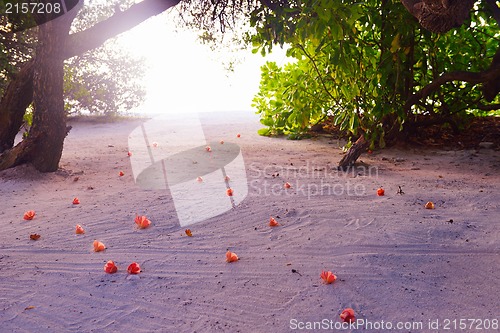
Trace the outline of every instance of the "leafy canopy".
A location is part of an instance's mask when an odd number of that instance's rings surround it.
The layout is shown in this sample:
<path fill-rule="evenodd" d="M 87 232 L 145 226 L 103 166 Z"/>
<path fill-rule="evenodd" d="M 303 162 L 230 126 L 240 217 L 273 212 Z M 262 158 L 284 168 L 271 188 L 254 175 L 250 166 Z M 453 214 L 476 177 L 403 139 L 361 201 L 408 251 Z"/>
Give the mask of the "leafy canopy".
<path fill-rule="evenodd" d="M 355 135 L 362 134 L 374 145 L 384 146 L 387 135 L 399 132 L 406 123 L 414 122 L 423 115 L 455 122 L 466 117 L 469 112 L 478 112 L 487 102 L 483 100 L 479 86 L 462 82 L 451 82 L 442 86 L 425 99 L 408 108 L 405 104 L 412 94 L 420 90 L 444 73 L 455 71 L 481 71 L 488 67 L 499 45 L 500 35 L 495 21 L 477 4 L 469 21 L 460 27 L 444 35 L 433 34 L 421 28 L 416 20 L 410 15 L 398 0 L 372 0 L 361 2 L 334 0 L 294 0 L 282 5 L 278 4 L 272 8 L 264 6 L 255 9 L 251 15 L 251 23 L 255 30 L 252 39 L 254 51 L 266 54 L 275 44 L 288 45 L 288 56 L 292 57 L 295 61 L 281 67 L 271 61 L 262 67 L 260 89 L 252 104 L 261 116 L 261 121 L 266 127 L 259 132 L 263 135 L 287 134 L 292 138 L 299 138 L 314 124 L 322 120 L 326 116 L 331 116 L 338 127 Z M 499 103 L 498 95 L 493 103 Z"/>

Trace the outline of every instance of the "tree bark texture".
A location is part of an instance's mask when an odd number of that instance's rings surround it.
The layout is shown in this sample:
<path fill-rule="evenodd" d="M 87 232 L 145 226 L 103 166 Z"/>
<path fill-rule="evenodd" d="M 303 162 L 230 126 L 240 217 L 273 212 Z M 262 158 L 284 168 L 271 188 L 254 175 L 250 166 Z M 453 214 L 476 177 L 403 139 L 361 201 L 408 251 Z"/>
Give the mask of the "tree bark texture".
<path fill-rule="evenodd" d="M 13 147 L 15 138 L 21 127 L 23 122 L 23 117 L 27 108 L 33 100 L 33 84 L 34 60 L 31 60 L 23 66 L 20 72 L 16 75 L 15 79 L 10 82 L 0 102 L 0 153 Z"/>
<path fill-rule="evenodd" d="M 411 14 L 416 18 L 417 18 L 422 27 L 432 32 L 439 33 L 444 33 L 463 24 L 463 23 L 469 16 L 475 0 L 401 0 L 402 3 Z"/>
<path fill-rule="evenodd" d="M 64 138 L 67 134 L 66 123 L 66 115 L 64 109 L 63 84 L 64 78 L 64 60 L 60 53 L 61 49 L 69 32 L 69 25 L 63 20 L 56 19 L 40 26 L 35 61 L 35 70 L 33 80 L 33 86 L 34 92 L 33 96 L 34 108 L 33 123 L 27 140 L 33 145 L 30 155 L 30 161 L 36 169 L 42 172 L 56 171 L 62 154 Z"/>
<path fill-rule="evenodd" d="M 354 165 L 354 164 L 361 154 L 362 153 L 368 148 L 369 142 L 365 140 L 364 135 L 362 134 L 343 157 L 341 160 L 338 165 L 338 169 L 341 170 L 346 170 L 350 167 Z"/>

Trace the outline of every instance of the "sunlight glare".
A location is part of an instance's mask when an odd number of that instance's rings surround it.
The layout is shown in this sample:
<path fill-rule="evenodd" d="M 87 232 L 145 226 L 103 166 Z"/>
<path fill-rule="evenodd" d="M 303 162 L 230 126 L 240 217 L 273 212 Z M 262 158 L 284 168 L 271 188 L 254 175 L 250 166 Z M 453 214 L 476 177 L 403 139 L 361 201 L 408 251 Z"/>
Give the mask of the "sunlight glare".
<path fill-rule="evenodd" d="M 235 65 L 234 73 L 224 69 L 223 60 L 229 60 L 230 55 L 224 54 L 224 50 L 213 51 L 207 46 L 200 43 L 195 32 L 187 30 L 176 29 L 169 16 L 177 14 L 173 10 L 152 18 L 135 28 L 121 35 L 118 43 L 134 55 L 145 57 L 147 66 L 145 78 L 146 96 L 145 103 L 133 111 L 139 114 L 153 114 L 220 111 L 251 110 L 251 100 L 258 90 L 260 78 L 260 67 L 268 60 L 276 61 L 280 65 L 285 62 L 285 51 L 278 48 L 276 52 L 265 58 L 258 54 L 252 54 L 250 50 L 239 51 L 238 56 L 242 58 L 241 63 Z"/>

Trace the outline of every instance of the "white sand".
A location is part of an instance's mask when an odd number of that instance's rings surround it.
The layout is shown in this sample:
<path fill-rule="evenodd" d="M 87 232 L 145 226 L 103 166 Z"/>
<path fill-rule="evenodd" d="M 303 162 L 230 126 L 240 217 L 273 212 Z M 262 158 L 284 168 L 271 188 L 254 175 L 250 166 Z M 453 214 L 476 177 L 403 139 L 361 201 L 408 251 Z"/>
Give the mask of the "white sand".
<path fill-rule="evenodd" d="M 389 149 L 360 157 L 366 166 L 346 175 L 333 170 L 341 156 L 338 141 L 327 137 L 300 141 L 261 137 L 256 134 L 259 124 L 247 117 L 223 116 L 224 126 L 218 121 L 208 121 L 206 115 L 201 118 L 207 140 L 234 142 L 241 146 L 248 178 L 248 196 L 233 210 L 189 226 L 194 237 L 187 237 L 180 226 L 170 192 L 163 190 L 142 190 L 134 183 L 128 152 L 127 138 L 131 131 L 141 124 L 140 120 L 103 124 L 76 122 L 66 140 L 60 171 L 42 175 L 26 165 L 0 173 L 0 332 L 291 332 L 296 322 L 338 321 L 343 308 L 352 307 L 358 318 L 373 323 L 422 322 L 423 329 L 392 330 L 400 332 L 438 332 L 428 328 L 428 321 L 440 320 L 440 332 L 446 320 L 474 319 L 499 321 L 500 313 L 500 152 L 493 150 L 442 151 L 438 150 Z M 138 231 L 133 220 L 136 214 L 145 215 L 153 222 L 150 228 Z M 339 278 L 331 285 L 322 284 L 321 270 L 331 270 Z M 107 260 L 114 260 L 120 270 L 115 274 L 105 274 L 103 267 Z M 143 271 L 138 275 L 127 275 L 126 268 L 133 261 L 139 262 Z M 95 238 L 107 245 L 105 252 L 94 253 L 91 246 Z M 238 254 L 240 261 L 226 264 L 224 255 L 228 249 Z M 26 210 L 35 210 L 37 215 L 33 221 L 22 220 Z M 86 231 L 85 235 L 75 235 L 75 224 L 81 224 Z M 273 215 L 281 225 L 272 229 L 267 225 Z M 423 209 L 426 201 L 434 201 L 436 210 Z M 42 235 L 38 241 L 29 240 L 33 232 Z M 378 197 L 376 191 L 382 185 L 386 196 Z M 71 204 L 74 197 L 80 198 L 80 206 Z M 289 181 L 292 189 L 284 190 L 282 184 Z M 458 332 L 451 321 L 448 332 Z M 384 332 L 380 328 L 363 331 Z M 400 185 L 405 194 L 397 194 Z M 126 176 L 117 176 L 122 169 Z"/>

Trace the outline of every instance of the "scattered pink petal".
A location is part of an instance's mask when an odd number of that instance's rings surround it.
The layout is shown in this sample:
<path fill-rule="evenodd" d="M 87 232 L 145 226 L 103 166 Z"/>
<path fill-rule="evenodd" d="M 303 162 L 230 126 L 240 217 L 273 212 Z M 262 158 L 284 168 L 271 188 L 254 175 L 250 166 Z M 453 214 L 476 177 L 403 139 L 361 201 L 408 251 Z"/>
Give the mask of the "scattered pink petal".
<path fill-rule="evenodd" d="M 139 274 L 141 271 L 140 265 L 138 263 L 134 262 L 128 266 L 127 270 L 129 274 Z"/>
<path fill-rule="evenodd" d="M 199 176 L 198 178 L 197 176 L 197 180 L 196 178 L 197 182 L 203 182 L 203 178 Z"/>
<path fill-rule="evenodd" d="M 38 240 L 41 236 L 42 235 L 38 234 L 34 233 L 36 234 L 30 234 L 30 239 L 33 240 Z"/>
<path fill-rule="evenodd" d="M 239 260 L 238 256 L 234 253 L 230 251 L 227 251 L 226 256 L 226 262 L 230 263 L 233 262 L 234 262 Z"/>
<path fill-rule="evenodd" d="M 94 240 L 93 244 L 94 248 L 94 252 L 100 252 L 105 250 L 106 248 L 106 247 L 102 242 L 95 240 Z"/>
<path fill-rule="evenodd" d="M 351 323 L 355 321 L 355 314 L 353 309 L 351 308 L 346 308 L 345 311 L 344 309 L 340 315 L 340 317 L 343 322 L 347 322 Z"/>
<path fill-rule="evenodd" d="M 128 151 L 127 156 L 130 157 L 132 156 L 132 152 Z"/>
<path fill-rule="evenodd" d="M 153 142 L 152 145 L 155 149 L 156 148 L 160 145 L 156 142 Z"/>
<path fill-rule="evenodd" d="M 211 152 L 212 150 L 210 146 L 206 146 L 205 149 L 207 152 Z"/>
<path fill-rule="evenodd" d="M 82 226 L 78 224 L 77 223 L 75 233 L 78 234 L 84 234 L 85 232 Z"/>
<path fill-rule="evenodd" d="M 221 139 L 220 144 L 224 144 L 224 141 L 222 140 Z"/>
<path fill-rule="evenodd" d="M 334 282 L 337 278 L 331 271 L 322 271 L 322 273 L 320 275 L 321 279 L 327 284 L 330 284 Z"/>
<path fill-rule="evenodd" d="M 279 225 L 279 223 L 272 217 L 270 217 L 269 226 L 274 227 Z"/>
<path fill-rule="evenodd" d="M 150 226 L 151 225 L 151 221 L 145 216 L 140 216 L 136 215 L 135 219 L 135 223 L 136 223 L 139 229 L 144 229 Z"/>
<path fill-rule="evenodd" d="M 112 260 L 109 260 L 104 266 L 104 271 L 109 274 L 112 274 L 117 272 L 118 268 Z"/>
<path fill-rule="evenodd" d="M 34 218 L 36 214 L 34 210 L 30 210 L 25 212 L 23 217 L 25 221 L 26 220 L 33 220 L 33 218 Z"/>

